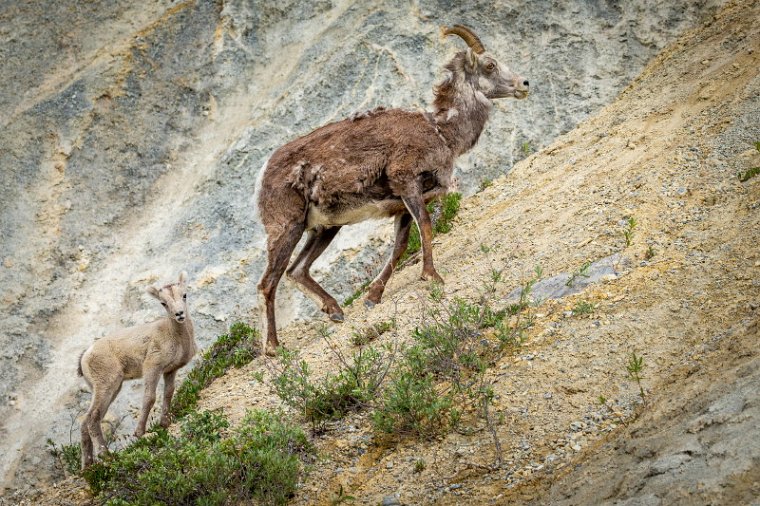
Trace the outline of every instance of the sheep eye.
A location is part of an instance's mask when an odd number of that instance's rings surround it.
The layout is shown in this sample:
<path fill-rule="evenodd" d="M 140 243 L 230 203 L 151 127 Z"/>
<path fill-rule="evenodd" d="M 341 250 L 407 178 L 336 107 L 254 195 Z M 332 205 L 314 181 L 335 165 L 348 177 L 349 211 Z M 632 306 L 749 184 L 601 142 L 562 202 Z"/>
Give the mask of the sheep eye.
<path fill-rule="evenodd" d="M 183 294 L 183 300 L 186 300 L 187 296 L 186 294 Z"/>
<path fill-rule="evenodd" d="M 491 72 L 496 68 L 496 67 L 495 63 L 491 62 L 488 62 L 485 66 L 485 70 L 490 73 Z"/>
<path fill-rule="evenodd" d="M 163 307 L 167 307 L 167 304 L 165 302 L 161 302 L 161 304 Z"/>

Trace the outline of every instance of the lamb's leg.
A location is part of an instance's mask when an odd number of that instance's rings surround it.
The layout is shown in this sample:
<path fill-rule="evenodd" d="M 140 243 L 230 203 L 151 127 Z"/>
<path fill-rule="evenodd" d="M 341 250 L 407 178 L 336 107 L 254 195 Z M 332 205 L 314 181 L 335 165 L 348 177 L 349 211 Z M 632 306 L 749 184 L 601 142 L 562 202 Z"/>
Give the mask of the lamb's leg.
<path fill-rule="evenodd" d="M 170 424 L 170 406 L 175 388 L 175 384 L 176 370 L 174 371 L 165 373 L 163 376 L 164 386 L 164 395 L 161 413 L 160 425 L 166 429 Z"/>
<path fill-rule="evenodd" d="M 107 444 L 102 429 L 102 421 L 106 414 L 114 396 L 114 392 L 118 391 L 122 382 L 122 378 L 114 378 L 109 384 L 93 385 L 93 398 L 91 407 L 85 417 L 90 436 L 94 440 L 96 453 L 108 452 Z"/>
<path fill-rule="evenodd" d="M 265 313 L 267 342 L 265 351 L 267 355 L 274 356 L 276 348 L 279 344 L 277 337 L 275 315 L 275 298 L 277 286 L 288 264 L 290 257 L 304 230 L 304 223 L 291 223 L 291 227 L 278 229 L 276 234 L 269 231 L 267 248 L 268 254 L 268 262 L 267 267 L 258 285 L 258 290 L 265 305 Z"/>
<path fill-rule="evenodd" d="M 84 419 L 82 421 L 80 429 L 81 435 L 81 458 L 82 470 L 92 464 L 94 459 L 93 450 L 93 444 L 89 429 L 90 409 L 85 415 Z"/>
<path fill-rule="evenodd" d="M 313 262 L 320 256 L 335 237 L 341 227 L 337 226 L 317 231 L 313 230 L 309 232 L 307 241 L 297 258 L 287 270 L 287 276 L 295 282 L 302 290 L 307 295 L 318 300 L 321 305 L 321 310 L 328 315 L 331 320 L 337 322 L 342 322 L 344 318 L 343 312 L 336 300 L 319 285 L 310 275 L 309 270 Z"/>
<path fill-rule="evenodd" d="M 411 228 L 412 219 L 410 214 L 405 213 L 396 217 L 395 224 L 395 244 L 391 256 L 381 272 L 375 279 L 369 287 L 368 294 L 365 300 L 365 305 L 371 307 L 380 302 L 387 282 L 392 274 L 399 259 L 406 249 L 408 244 L 409 233 Z"/>
<path fill-rule="evenodd" d="M 443 280 L 434 268 L 432 252 L 432 225 L 431 220 L 426 208 L 423 196 L 419 193 L 415 193 L 401 198 L 414 219 L 419 229 L 423 255 L 423 268 L 421 278 L 425 280 L 432 280 L 443 284 Z"/>
<path fill-rule="evenodd" d="M 147 367 L 144 371 L 144 393 L 143 402 L 137 426 L 134 433 L 135 437 L 140 437 L 145 434 L 147 421 L 151 410 L 155 402 L 156 396 L 156 389 L 160 375 L 160 369 L 156 367 Z"/>

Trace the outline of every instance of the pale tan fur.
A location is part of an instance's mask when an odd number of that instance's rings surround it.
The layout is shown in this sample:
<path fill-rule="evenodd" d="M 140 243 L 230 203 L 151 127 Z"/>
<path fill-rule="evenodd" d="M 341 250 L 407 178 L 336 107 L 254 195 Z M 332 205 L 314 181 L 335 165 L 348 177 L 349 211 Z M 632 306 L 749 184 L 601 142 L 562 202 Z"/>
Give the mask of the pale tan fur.
<path fill-rule="evenodd" d="M 108 451 L 101 425 L 102 419 L 119 392 L 124 381 L 144 377 L 144 396 L 140 415 L 134 435 L 139 437 L 144 434 L 148 417 L 156 397 L 156 389 L 160 376 L 164 377 L 164 392 L 160 425 L 166 427 L 170 424 L 169 409 L 175 386 L 175 377 L 177 370 L 188 363 L 197 351 L 192 322 L 189 315 L 186 299 L 186 273 L 182 272 L 177 283 L 158 288 L 148 287 L 148 293 L 160 301 L 169 315 L 153 322 L 124 329 L 97 340 L 80 356 L 79 373 L 85 378 L 93 393 L 92 402 L 82 422 L 81 429 L 82 468 L 92 464 L 94 457 L 93 438 L 97 444 L 97 452 Z"/>

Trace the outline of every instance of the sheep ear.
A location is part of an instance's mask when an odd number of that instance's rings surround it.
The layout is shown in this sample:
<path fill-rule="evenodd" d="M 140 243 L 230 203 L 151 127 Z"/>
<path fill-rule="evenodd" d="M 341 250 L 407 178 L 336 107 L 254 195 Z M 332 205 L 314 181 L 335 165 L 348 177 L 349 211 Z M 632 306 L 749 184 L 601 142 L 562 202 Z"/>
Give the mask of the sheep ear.
<path fill-rule="evenodd" d="M 179 279 L 179 284 L 184 286 L 185 284 L 186 286 L 187 278 L 187 273 L 186 271 L 182 271 L 180 274 Z"/>
<path fill-rule="evenodd" d="M 160 300 L 159 294 L 159 290 L 153 286 L 149 286 L 146 290 L 146 292 L 155 298 L 159 300 Z"/>
<path fill-rule="evenodd" d="M 478 55 L 469 47 L 466 51 L 466 69 L 471 72 L 477 69 L 478 63 Z"/>

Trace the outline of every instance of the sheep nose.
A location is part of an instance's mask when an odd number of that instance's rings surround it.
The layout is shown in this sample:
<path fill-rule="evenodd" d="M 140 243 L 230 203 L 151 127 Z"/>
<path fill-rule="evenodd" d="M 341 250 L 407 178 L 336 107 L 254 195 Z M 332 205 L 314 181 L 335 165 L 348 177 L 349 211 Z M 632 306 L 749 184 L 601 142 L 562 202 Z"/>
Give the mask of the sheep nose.
<path fill-rule="evenodd" d="M 524 80 L 523 83 L 523 85 L 527 87 L 529 86 L 529 82 L 528 80 Z"/>
<path fill-rule="evenodd" d="M 179 311 L 174 314 L 176 315 L 174 316 L 179 317 L 183 316 L 184 312 L 185 311 Z"/>

